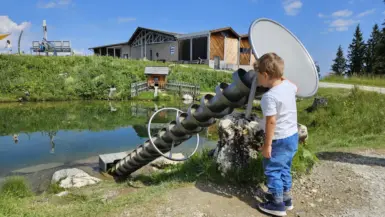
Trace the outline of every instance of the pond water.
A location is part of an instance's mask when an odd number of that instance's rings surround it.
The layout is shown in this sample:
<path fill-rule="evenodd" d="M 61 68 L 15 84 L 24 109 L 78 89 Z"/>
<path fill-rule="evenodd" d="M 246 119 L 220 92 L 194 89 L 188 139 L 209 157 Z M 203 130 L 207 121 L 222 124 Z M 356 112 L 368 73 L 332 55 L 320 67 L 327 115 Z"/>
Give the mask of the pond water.
<path fill-rule="evenodd" d="M 147 123 L 155 110 L 164 107 L 173 107 L 186 111 L 189 106 L 182 103 L 172 105 L 150 102 L 143 103 L 133 102 L 84 101 L 78 102 L 32 103 L 24 103 L 0 104 L 0 178 L 19 171 L 39 165 L 60 165 L 97 156 L 101 154 L 133 150 L 137 146 L 148 139 L 147 130 Z M 159 113 L 153 121 L 154 125 L 154 133 L 167 123 L 175 119 L 176 111 L 164 111 Z M 175 148 L 175 152 L 180 152 L 188 154 L 195 148 L 196 136 Z M 200 135 L 200 149 L 204 147 L 215 147 L 216 141 L 208 139 L 204 130 Z"/>

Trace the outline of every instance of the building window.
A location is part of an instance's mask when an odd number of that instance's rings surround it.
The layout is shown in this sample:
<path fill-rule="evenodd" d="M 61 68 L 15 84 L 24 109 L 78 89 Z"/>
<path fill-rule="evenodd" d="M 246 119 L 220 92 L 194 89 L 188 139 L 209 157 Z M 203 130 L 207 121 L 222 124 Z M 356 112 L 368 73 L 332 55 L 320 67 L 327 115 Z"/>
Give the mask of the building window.
<path fill-rule="evenodd" d="M 251 48 L 240 48 L 240 53 L 250 53 L 251 52 Z"/>

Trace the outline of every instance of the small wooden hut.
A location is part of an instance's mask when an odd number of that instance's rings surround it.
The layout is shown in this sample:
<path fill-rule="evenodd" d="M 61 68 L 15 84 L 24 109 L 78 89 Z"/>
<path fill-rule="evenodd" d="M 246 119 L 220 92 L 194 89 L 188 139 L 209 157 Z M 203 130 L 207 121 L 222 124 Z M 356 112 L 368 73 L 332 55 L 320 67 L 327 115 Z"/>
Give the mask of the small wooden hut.
<path fill-rule="evenodd" d="M 145 70 L 145 75 L 147 75 L 147 83 L 149 88 L 152 88 L 156 86 L 161 89 L 165 88 L 166 82 L 167 82 L 167 78 L 166 78 L 169 73 L 169 68 L 167 67 L 146 67 Z"/>

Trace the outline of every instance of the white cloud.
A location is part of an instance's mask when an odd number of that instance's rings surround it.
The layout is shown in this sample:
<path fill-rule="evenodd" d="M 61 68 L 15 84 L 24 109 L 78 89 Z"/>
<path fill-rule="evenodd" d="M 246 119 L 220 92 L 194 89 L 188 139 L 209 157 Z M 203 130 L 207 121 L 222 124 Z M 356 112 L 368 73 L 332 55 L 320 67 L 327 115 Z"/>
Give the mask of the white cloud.
<path fill-rule="evenodd" d="M 29 27 L 32 24 L 29 22 L 23 22 L 19 24 L 18 24 L 13 21 L 7 16 L 0 16 L 0 32 L 9 32 L 20 31 L 24 29 Z"/>
<path fill-rule="evenodd" d="M 136 21 L 136 18 L 132 17 L 119 17 L 118 19 L 118 23 L 124 23 Z"/>
<path fill-rule="evenodd" d="M 300 1 L 302 0 L 284 0 L 283 3 L 284 8 L 287 15 L 294 16 L 298 14 L 303 5 L 304 4 Z"/>
<path fill-rule="evenodd" d="M 47 1 L 42 1 L 40 0 L 38 3 L 38 7 L 41 8 L 49 9 L 50 8 L 54 8 L 65 7 L 71 4 L 72 0 L 54 0 L 46 2 Z"/>
<path fill-rule="evenodd" d="M 321 18 L 327 17 L 326 16 L 326 15 L 322 13 L 318 13 L 318 17 Z"/>
<path fill-rule="evenodd" d="M 350 20 L 342 19 L 337 19 L 330 23 L 329 27 L 334 30 L 337 31 L 346 31 L 350 28 L 349 27 L 358 23 L 360 22 L 358 20 L 348 19 Z"/>
<path fill-rule="evenodd" d="M 343 10 L 337 11 L 331 14 L 333 15 L 331 16 L 336 17 L 350 17 L 353 13 L 353 12 L 347 9 Z"/>
<path fill-rule="evenodd" d="M 357 17 L 363 17 L 374 13 L 376 9 L 370 9 L 372 10 L 367 10 L 357 15 Z"/>
<path fill-rule="evenodd" d="M 26 21 L 18 24 L 10 19 L 8 16 L 0 16 L 0 33 L 11 33 L 11 35 L 7 37 L 6 40 L 5 40 L 0 41 L 0 53 L 2 53 L 6 51 L 2 49 L 5 47 L 5 43 L 7 39 L 8 40 L 10 40 L 13 48 L 13 52 L 17 52 L 17 46 L 18 40 L 21 30 L 25 30 L 29 28 L 31 25 L 31 23 Z M 21 44 L 21 48 L 26 49 L 31 41 L 28 38 L 28 34 L 24 33 L 22 39 Z"/>

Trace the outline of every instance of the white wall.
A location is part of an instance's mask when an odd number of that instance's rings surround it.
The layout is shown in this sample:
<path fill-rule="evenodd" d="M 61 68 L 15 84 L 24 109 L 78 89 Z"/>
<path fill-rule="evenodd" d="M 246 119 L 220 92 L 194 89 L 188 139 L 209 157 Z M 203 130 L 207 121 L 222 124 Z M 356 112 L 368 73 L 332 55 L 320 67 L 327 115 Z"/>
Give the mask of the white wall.
<path fill-rule="evenodd" d="M 153 60 L 161 59 L 165 59 L 167 61 L 178 61 L 178 42 L 176 41 L 174 42 L 169 42 L 157 44 L 146 45 L 146 58 L 150 60 L 150 50 L 152 50 L 152 56 Z M 144 47 L 139 46 L 137 47 L 131 47 L 131 58 L 136 59 L 141 59 L 141 49 L 143 49 L 143 56 L 145 55 L 144 48 Z M 172 54 L 171 55 L 170 48 L 174 46 L 174 53 Z M 156 57 L 156 53 L 158 53 L 160 57 Z"/>
<path fill-rule="evenodd" d="M 127 54 L 129 58 L 131 55 L 130 50 L 130 46 L 128 45 L 124 45 L 123 47 L 122 45 L 121 52 L 121 58 L 125 57 L 124 56 L 124 54 Z"/>

